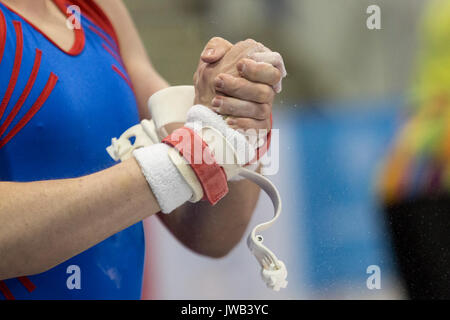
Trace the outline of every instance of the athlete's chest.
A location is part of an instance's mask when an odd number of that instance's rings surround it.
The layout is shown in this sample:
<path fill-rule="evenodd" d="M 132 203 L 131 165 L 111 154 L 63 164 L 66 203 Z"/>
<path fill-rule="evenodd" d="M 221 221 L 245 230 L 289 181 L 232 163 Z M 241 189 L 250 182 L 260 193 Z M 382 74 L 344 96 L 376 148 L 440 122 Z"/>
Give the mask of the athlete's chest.
<path fill-rule="evenodd" d="M 40 95 L 48 82 L 57 82 L 51 85 L 51 96 L 57 98 L 52 100 L 63 101 L 65 106 L 62 110 L 68 112 L 74 111 L 79 115 L 85 106 L 92 110 L 92 105 L 103 106 L 107 104 L 113 106 L 133 94 L 129 84 L 129 79 L 120 57 L 117 45 L 103 32 L 86 18 L 82 18 L 82 31 L 78 32 L 72 53 L 65 52 L 33 26 L 11 12 L 5 12 L 4 23 L 4 33 L 3 56 L 0 62 L 0 97 L 6 97 L 3 102 L 5 109 L 16 102 L 20 97 L 27 98 L 24 102 L 29 102 Z"/>
<path fill-rule="evenodd" d="M 111 38 L 89 20 L 81 17 L 82 34 L 78 32 L 78 37 L 71 54 L 63 51 L 38 30 L 15 14 L 4 10 L 0 3 L 4 15 L 3 20 L 4 39 L 2 59 L 0 63 L 0 142 L 0 162 L 8 160 L 10 172 L 27 167 L 34 169 L 33 163 L 26 162 L 26 156 L 33 154 L 35 166 L 40 166 L 39 172 L 44 172 L 43 166 L 53 165 L 55 169 L 63 162 L 72 163 L 72 166 L 61 165 L 61 174 L 52 174 L 51 178 L 79 175 L 97 170 L 107 162 L 105 148 L 113 137 L 119 135 L 122 131 L 138 122 L 136 100 L 127 74 L 119 55 L 118 47 Z M 11 174 L 17 180 L 28 179 L 26 175 Z M 37 175 L 32 173 L 32 179 L 49 177 L 48 174 Z M 70 174 L 77 167 L 83 168 Z M 2 23 L 0 15 L 0 29 Z M 101 156 L 105 153 L 105 159 Z"/>

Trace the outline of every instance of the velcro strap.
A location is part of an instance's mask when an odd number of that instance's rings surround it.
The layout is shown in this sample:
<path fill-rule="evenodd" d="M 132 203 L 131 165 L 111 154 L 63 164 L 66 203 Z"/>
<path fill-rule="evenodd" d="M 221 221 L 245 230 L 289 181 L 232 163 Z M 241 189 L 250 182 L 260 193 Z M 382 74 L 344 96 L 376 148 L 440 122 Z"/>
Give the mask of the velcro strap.
<path fill-rule="evenodd" d="M 214 205 L 224 197 L 229 192 L 226 174 L 221 166 L 217 164 L 207 144 L 203 141 L 201 137 L 195 133 L 191 128 L 184 127 L 175 131 L 163 140 L 162 142 L 176 149 L 187 161 L 195 173 L 204 191 L 204 200 L 206 200 L 213 205 Z"/>

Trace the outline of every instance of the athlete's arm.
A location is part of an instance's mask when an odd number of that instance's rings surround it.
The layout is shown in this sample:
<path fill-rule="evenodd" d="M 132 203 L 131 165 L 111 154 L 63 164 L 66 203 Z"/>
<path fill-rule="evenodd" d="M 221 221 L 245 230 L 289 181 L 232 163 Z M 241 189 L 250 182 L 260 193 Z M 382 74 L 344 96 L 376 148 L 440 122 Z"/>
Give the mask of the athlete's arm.
<path fill-rule="evenodd" d="M 227 254 L 241 239 L 251 218 L 259 196 L 259 188 L 248 181 L 230 182 L 230 192 L 220 203 L 213 207 L 206 203 L 192 204 L 187 204 L 179 208 L 173 213 L 169 215 L 158 215 L 170 231 L 185 245 L 196 252 L 214 257 L 221 257 Z M 97 4 L 103 9 L 110 19 L 118 36 L 121 50 L 121 54 L 132 81 L 138 101 L 141 115 L 148 115 L 146 102 L 153 93 L 168 85 L 153 68 L 131 18 L 125 6 L 121 0 L 96 0 Z M 216 55 L 224 50 L 224 43 L 215 43 L 218 48 Z"/>
<path fill-rule="evenodd" d="M 86 250 L 118 232 L 160 211 L 159 205 L 134 158 L 109 169 L 84 177 L 73 179 L 24 183 L 0 182 L 0 279 L 6 279 L 43 272 Z"/>

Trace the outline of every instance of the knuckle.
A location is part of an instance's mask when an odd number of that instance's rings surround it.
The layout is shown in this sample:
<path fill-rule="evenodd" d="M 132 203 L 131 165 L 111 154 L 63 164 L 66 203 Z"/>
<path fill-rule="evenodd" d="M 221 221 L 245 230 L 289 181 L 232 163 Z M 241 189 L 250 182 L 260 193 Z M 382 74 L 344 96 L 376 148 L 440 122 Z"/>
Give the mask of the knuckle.
<path fill-rule="evenodd" d="M 224 100 L 223 108 L 226 113 L 230 115 L 233 115 L 235 111 L 235 107 L 232 102 L 228 100 Z"/>
<path fill-rule="evenodd" d="M 267 67 L 267 65 L 263 63 L 260 63 L 253 61 L 251 64 L 252 67 L 251 67 L 254 73 L 257 74 L 264 72 L 264 71 Z"/>
<path fill-rule="evenodd" d="M 245 63 L 247 67 L 254 68 L 259 64 L 253 59 L 248 57 L 243 57 L 245 58 L 242 58 L 239 62 Z"/>
<path fill-rule="evenodd" d="M 215 43 L 224 41 L 225 40 L 221 37 L 214 36 L 216 37 L 212 37 L 209 41 L 208 43 L 210 44 L 214 44 Z"/>
<path fill-rule="evenodd" d="M 208 81 L 209 77 L 209 76 L 206 71 L 205 73 L 203 69 L 202 72 L 199 73 L 199 75 L 201 79 L 201 81 L 206 82 Z"/>
<path fill-rule="evenodd" d="M 262 86 L 261 87 L 260 93 L 259 97 L 261 101 L 267 103 L 267 102 L 271 102 L 273 98 L 273 92 L 272 88 L 266 85 Z"/>
<path fill-rule="evenodd" d="M 262 43 L 258 42 L 256 42 L 258 50 L 261 52 L 265 52 L 269 51 L 269 49 L 265 47 Z"/>
<path fill-rule="evenodd" d="M 268 104 L 261 104 L 258 109 L 259 111 L 259 115 L 260 119 L 268 119 L 270 117 L 271 109 L 270 105 Z"/>
<path fill-rule="evenodd" d="M 274 84 L 275 84 L 279 83 L 282 79 L 282 74 L 280 70 L 276 69 L 275 68 L 274 81 L 273 80 Z"/>
<path fill-rule="evenodd" d="M 269 100 L 269 102 L 271 105 L 275 97 L 275 93 L 272 86 L 267 86 L 267 92 Z"/>
<path fill-rule="evenodd" d="M 198 67 L 197 72 L 198 74 L 202 74 L 204 71 L 206 67 L 206 64 L 205 63 L 201 63 Z"/>
<path fill-rule="evenodd" d="M 237 123 L 238 127 L 245 129 L 247 129 L 251 127 L 251 120 L 246 118 L 239 118 L 238 120 L 237 118 Z"/>
<path fill-rule="evenodd" d="M 228 86 L 226 83 L 226 85 L 230 90 L 235 91 L 244 86 L 245 82 L 244 79 L 240 78 L 231 77 L 227 77 L 228 81 Z"/>
<path fill-rule="evenodd" d="M 239 61 L 245 64 L 245 74 L 246 76 L 255 77 L 260 71 L 260 66 L 254 60 L 245 58 Z"/>
<path fill-rule="evenodd" d="M 279 62 L 283 61 L 283 59 L 280 53 L 278 52 L 273 52 L 273 54 L 276 60 L 281 61 Z"/>
<path fill-rule="evenodd" d="M 232 115 L 234 115 L 236 112 L 236 108 L 232 103 L 231 105 L 230 103 L 228 112 Z"/>

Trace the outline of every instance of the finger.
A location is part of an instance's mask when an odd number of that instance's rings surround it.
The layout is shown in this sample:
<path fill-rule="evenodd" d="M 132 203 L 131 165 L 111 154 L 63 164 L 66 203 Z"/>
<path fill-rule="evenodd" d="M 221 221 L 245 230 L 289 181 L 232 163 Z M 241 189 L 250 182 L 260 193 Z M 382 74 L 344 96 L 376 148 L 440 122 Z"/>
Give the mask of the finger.
<path fill-rule="evenodd" d="M 213 37 L 207 44 L 201 55 L 201 60 L 206 63 L 211 64 L 216 62 L 222 59 L 225 55 L 233 46 L 230 42 L 222 38 L 218 37 Z"/>
<path fill-rule="evenodd" d="M 287 76 L 287 72 L 285 66 L 284 61 L 281 55 L 277 52 L 273 52 L 269 51 L 271 52 L 256 52 L 250 55 L 249 56 L 249 57 L 257 62 L 262 62 L 270 64 L 278 69 L 281 73 L 283 78 Z"/>
<path fill-rule="evenodd" d="M 258 103 L 262 103 L 272 104 L 274 97 L 275 93 L 272 87 L 264 84 L 251 82 L 246 79 L 238 77 L 234 77 L 230 75 L 226 74 L 221 74 L 215 79 L 214 83 L 216 91 L 226 95 L 232 97 L 243 100 L 250 101 Z"/>
<path fill-rule="evenodd" d="M 228 118 L 227 120 L 227 124 L 232 128 L 239 131 L 245 130 L 243 131 L 254 130 L 261 131 L 266 133 L 266 132 L 270 131 L 271 127 L 270 119 L 260 120 L 253 119 L 249 118 L 236 118 L 232 117 L 234 118 Z"/>
<path fill-rule="evenodd" d="M 213 99 L 212 103 L 213 109 L 216 113 L 223 115 L 235 117 L 252 118 L 256 120 L 263 120 L 270 119 L 271 109 L 271 105 L 267 104 L 262 104 L 241 100 L 231 97 L 218 96 Z"/>
<path fill-rule="evenodd" d="M 277 93 L 277 94 L 282 92 L 282 83 L 281 79 L 278 83 L 273 86 L 274 91 Z"/>
<path fill-rule="evenodd" d="M 277 68 L 281 73 L 281 80 L 276 84 L 273 87 L 276 93 L 280 93 L 282 90 L 282 79 L 286 77 L 287 73 L 284 62 L 282 57 L 279 53 L 269 51 L 271 52 L 256 52 L 248 56 L 258 62 L 271 64 L 273 66 Z"/>
<path fill-rule="evenodd" d="M 251 59 L 243 58 L 237 65 L 238 70 L 241 76 L 250 81 L 255 82 L 263 83 L 271 86 L 275 86 L 281 81 L 282 77 L 282 73 L 276 68 L 270 64 L 262 62 L 257 62 Z"/>

